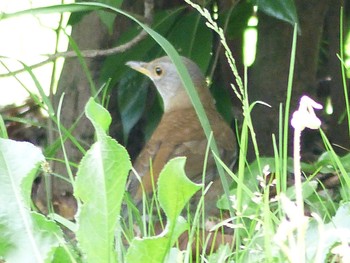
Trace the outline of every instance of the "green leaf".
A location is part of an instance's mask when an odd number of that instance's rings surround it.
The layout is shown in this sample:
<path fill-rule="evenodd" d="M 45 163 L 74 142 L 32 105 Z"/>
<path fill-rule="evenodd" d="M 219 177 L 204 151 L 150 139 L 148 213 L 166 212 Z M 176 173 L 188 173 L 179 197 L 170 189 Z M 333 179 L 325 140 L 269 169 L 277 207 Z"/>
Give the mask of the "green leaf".
<path fill-rule="evenodd" d="M 224 26 L 226 22 L 226 19 L 229 19 L 228 24 L 229 25 L 226 30 L 225 35 L 227 35 L 227 37 L 231 39 L 235 38 L 237 39 L 241 39 L 244 31 L 247 27 L 248 21 L 250 17 L 251 17 L 253 13 L 253 9 L 254 5 L 250 2 L 246 1 L 240 1 L 233 9 L 225 10 L 223 14 L 219 16 L 219 20 L 221 27 L 225 27 Z"/>
<path fill-rule="evenodd" d="M 123 124 L 123 133 L 124 143 L 127 144 L 128 136 L 130 131 L 138 121 L 142 115 L 144 110 L 147 96 L 149 81 L 145 79 L 142 75 L 134 71 L 124 77 L 126 78 L 122 78 L 118 86 L 118 106 L 120 111 L 122 124 Z"/>
<path fill-rule="evenodd" d="M 92 145 L 83 158 L 78 168 L 77 177 L 74 188 L 74 195 L 80 200 L 77 221 L 78 229 L 76 233 L 77 239 L 82 251 L 86 256 L 88 262 L 116 262 L 116 256 L 114 248 L 114 236 L 118 222 L 117 219 L 120 213 L 121 205 L 125 190 L 125 186 L 128 174 L 131 167 L 131 163 L 127 151 L 113 139 L 105 134 L 103 130 L 108 129 L 109 123 L 109 115 L 107 111 L 90 99 L 86 107 L 86 114 L 93 124 L 97 132 L 97 142 Z"/>
<path fill-rule="evenodd" d="M 221 103 L 216 103 L 216 108 L 220 114 L 229 125 L 234 118 L 232 107 L 232 100 L 228 89 L 224 88 L 225 84 L 220 80 L 215 80 L 211 86 L 210 90 L 213 97 L 214 97 L 215 101 L 216 101 Z"/>
<path fill-rule="evenodd" d="M 132 242 L 128 250 L 126 257 L 126 263 L 140 263 L 144 262 L 153 263 L 159 263 L 163 262 L 170 241 L 168 237 L 162 236 L 157 236 L 155 237 L 150 237 L 142 239 L 135 238 Z"/>
<path fill-rule="evenodd" d="M 134 238 L 127 252 L 126 259 L 126 263 L 141 263 L 145 262 L 154 263 L 160 263 L 165 262 L 167 255 L 171 252 L 171 248 L 176 241 L 183 232 L 188 228 L 188 224 L 184 218 L 178 217 L 173 229 L 169 231 L 169 223 L 166 228 L 160 235 L 152 237 L 147 237 L 142 239 Z"/>
<path fill-rule="evenodd" d="M 73 248 L 69 248 L 68 246 L 64 247 L 60 247 L 57 249 L 56 250 L 53 259 L 51 263 L 61 263 L 65 262 L 70 263 L 82 262 L 82 260 L 78 260 L 79 256 L 75 253 Z"/>
<path fill-rule="evenodd" d="M 297 22 L 298 25 L 298 18 L 295 5 L 293 0 L 257 0 L 256 3 L 258 7 L 258 9 L 271 16 L 276 18 L 287 22 L 294 26 Z"/>
<path fill-rule="evenodd" d="M 193 195 L 201 188 L 201 185 L 196 184 L 189 180 L 186 175 L 184 170 L 186 159 L 185 157 L 176 157 L 178 158 L 171 159 L 164 167 L 159 176 L 158 183 L 158 194 L 159 202 L 167 217 L 168 221 L 173 222 L 178 218 L 185 206 Z"/>
<path fill-rule="evenodd" d="M 347 172 L 350 172 L 350 154 L 347 154 L 341 157 L 337 156 L 333 156 L 331 152 L 327 151 L 322 154 L 318 159 L 316 163 L 317 167 L 323 168 L 321 170 L 322 173 L 337 173 L 335 172 L 339 170 L 339 168 L 334 160 L 335 157 L 339 159 L 344 168 Z"/>
<path fill-rule="evenodd" d="M 318 186 L 318 182 L 314 181 L 307 181 L 302 184 L 302 191 L 303 199 L 305 200 L 310 197 L 310 196 L 316 192 Z M 286 192 L 286 196 L 290 199 L 295 200 L 296 196 L 295 192 L 295 186 L 292 186 L 288 188 Z"/>
<path fill-rule="evenodd" d="M 177 216 L 179 217 L 176 220 L 172 225 L 168 222 L 166 230 L 167 231 L 166 236 L 170 238 L 171 242 L 171 246 L 173 246 L 180 236 L 183 233 L 187 230 L 189 230 L 190 225 L 186 220 L 186 219 L 181 216 Z"/>
<path fill-rule="evenodd" d="M 159 202 L 167 217 L 167 225 L 164 231 L 160 235 L 153 237 L 149 237 L 141 239 L 134 239 L 131 244 L 126 257 L 126 262 L 155 262 L 164 262 L 164 261 L 172 246 L 183 232 L 188 228 L 188 224 L 184 218 L 179 215 L 190 199 L 201 187 L 201 186 L 192 182 L 186 177 L 184 169 L 186 158 L 184 157 L 178 157 L 169 161 L 164 167 L 160 174 L 158 181 L 158 194 Z"/>
<path fill-rule="evenodd" d="M 99 104 L 95 102 L 93 98 L 90 98 L 86 105 L 85 110 L 87 118 L 90 120 L 97 132 L 100 128 L 102 131 L 107 132 L 112 121 L 112 119 L 108 111 Z"/>
<path fill-rule="evenodd" d="M 25 142 L 17 142 L 12 140 L 0 139 L 0 233 L 0 258 L 4 258 L 6 262 L 26 262 L 30 263 L 43 262 L 50 262 L 54 249 L 58 246 L 59 242 L 58 238 L 62 238 L 62 234 L 59 228 L 54 222 L 47 219 L 42 215 L 30 211 L 30 198 L 32 185 L 39 163 L 45 160 L 40 149 L 29 143 Z"/>
<path fill-rule="evenodd" d="M 160 121 L 163 114 L 163 102 L 160 96 L 157 97 L 158 103 L 153 103 L 147 110 L 145 114 L 145 119 L 147 119 L 147 123 L 145 124 L 144 131 L 145 137 L 144 135 L 146 142 L 151 137 L 154 131 L 157 127 Z"/>

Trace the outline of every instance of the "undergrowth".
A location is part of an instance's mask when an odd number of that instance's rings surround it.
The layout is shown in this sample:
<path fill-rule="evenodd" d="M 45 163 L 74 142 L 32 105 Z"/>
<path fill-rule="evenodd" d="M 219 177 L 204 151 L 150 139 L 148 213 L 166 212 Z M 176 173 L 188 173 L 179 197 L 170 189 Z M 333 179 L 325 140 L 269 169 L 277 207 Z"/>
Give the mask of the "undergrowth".
<path fill-rule="evenodd" d="M 203 217 L 205 206 L 203 197 L 208 189 L 189 180 L 184 172 L 185 158 L 180 157 L 170 160 L 160 174 L 156 198 L 143 204 L 142 213 L 133 205 L 130 196 L 124 191 L 129 172 L 132 168 L 129 155 L 123 146 L 107 134 L 112 119 L 107 110 L 93 98 L 87 102 L 84 113 L 94 126 L 97 141 L 87 150 L 79 164 L 76 177 L 69 175 L 78 203 L 78 210 L 74 222 L 65 219 L 51 211 L 46 217 L 33 209 L 30 192 L 35 178 L 40 172 L 50 173 L 44 155 L 40 149 L 31 144 L 7 139 L 5 125 L 1 122 L 0 157 L 0 257 L 6 262 L 206 262 L 340 262 L 349 262 L 350 221 L 349 187 L 350 155 L 340 157 L 336 155 L 331 145 L 319 126 L 311 127 L 319 129 L 327 151 L 313 164 L 298 163 L 298 158 L 287 158 L 288 133 L 279 134 L 279 140 L 284 142 L 280 148 L 275 145 L 275 157 L 260 157 L 255 137 L 254 128 L 250 114 L 257 102 L 250 103 L 247 94 L 246 79 L 242 81 L 238 73 L 223 32 L 207 11 L 189 1 L 186 1 L 207 19 L 207 24 L 220 38 L 236 81 L 234 88 L 236 95 L 240 98 L 245 119 L 238 135 L 240 149 L 237 167 L 234 173 L 216 156 L 216 160 L 221 179 L 227 174 L 232 181 L 231 187 L 225 186 L 225 193 L 219 201 L 217 206 L 230 214 L 211 224 L 210 229 L 205 225 L 209 222 Z M 26 13 L 48 13 L 52 12 L 106 10 L 125 15 L 143 27 L 174 61 L 202 123 L 207 123 L 205 114 L 189 76 L 177 52 L 170 43 L 150 28 L 119 9 L 96 3 L 79 3 L 34 9 L 11 15 L 3 14 L 3 19 Z M 45 110 L 60 133 L 58 144 L 69 138 L 82 148 L 68 129 L 60 125 L 60 105 L 57 113 L 37 81 L 43 103 L 35 95 L 30 94 Z M 285 132 L 290 122 L 289 110 L 296 43 L 296 24 L 291 55 L 290 75 L 284 116 L 280 116 Z M 329 192 L 316 177 L 318 173 L 331 174 L 340 178 L 339 192 L 331 197 Z M 188 201 L 199 190 L 202 194 L 197 211 L 184 217 Z M 248 164 L 246 159 L 248 139 L 253 141 L 257 161 Z M 209 141 L 207 151 L 219 156 L 209 127 L 203 126 Z M 304 174 L 303 182 L 298 177 L 294 185 L 287 185 L 287 177 Z M 70 161 L 66 154 L 64 162 L 69 172 Z M 70 240 L 63 228 L 74 234 L 74 239 Z M 220 245 L 216 249 L 212 249 L 213 240 L 218 240 Z M 27 72 L 36 79 L 30 67 L 26 67 Z M 311 108 L 307 106 L 307 112 L 314 116 Z M 185 236 L 187 241 L 183 244 L 180 239 Z"/>

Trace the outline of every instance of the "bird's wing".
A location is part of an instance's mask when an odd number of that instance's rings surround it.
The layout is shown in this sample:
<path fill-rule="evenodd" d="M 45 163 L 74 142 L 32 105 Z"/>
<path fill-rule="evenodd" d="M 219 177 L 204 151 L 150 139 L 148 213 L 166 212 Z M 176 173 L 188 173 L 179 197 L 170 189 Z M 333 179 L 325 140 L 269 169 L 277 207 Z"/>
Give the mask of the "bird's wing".
<path fill-rule="evenodd" d="M 202 182 L 203 169 L 206 157 L 207 140 L 194 110 L 186 110 L 164 115 L 160 123 L 150 139 L 134 163 L 134 168 L 142 180 L 143 189 L 135 174 L 131 174 L 128 185 L 128 189 L 136 202 L 140 201 L 142 197 L 143 190 L 148 194 L 153 192 L 153 182 L 156 183 L 162 169 L 167 162 L 174 157 L 183 156 L 187 157 L 185 169 L 189 179 L 197 183 Z M 220 156 L 225 157 L 224 162 L 227 163 L 226 159 L 230 159 L 234 158 L 234 140 L 233 133 L 223 121 L 211 125 L 214 131 L 220 151 Z M 206 165 L 205 183 L 213 180 L 217 173 L 215 162 L 213 156 L 209 154 Z M 227 135 L 222 135 L 223 131 Z M 209 118 L 214 117 L 209 115 Z"/>
<path fill-rule="evenodd" d="M 205 161 L 207 146 L 207 141 L 205 137 L 202 138 L 185 142 L 181 144 L 175 146 L 173 151 L 171 157 L 172 158 L 179 156 L 186 156 L 187 158 L 185 167 L 186 175 L 193 181 L 197 183 L 201 183 L 202 179 L 203 169 Z M 212 167 L 213 163 L 213 158 L 209 154 L 206 165 L 208 167 Z M 206 181 L 209 180 L 211 176 L 206 177 Z"/>
<path fill-rule="evenodd" d="M 137 203 L 141 200 L 143 191 L 147 194 L 152 193 L 158 179 L 160 172 L 164 165 L 169 159 L 169 157 L 173 151 L 173 147 L 167 143 L 163 141 L 155 141 L 151 139 L 146 145 L 136 160 L 134 164 L 134 170 L 136 171 L 142 182 L 142 186 L 139 180 L 134 173 L 130 174 L 128 186 L 128 189 L 131 194 L 136 202 Z"/>

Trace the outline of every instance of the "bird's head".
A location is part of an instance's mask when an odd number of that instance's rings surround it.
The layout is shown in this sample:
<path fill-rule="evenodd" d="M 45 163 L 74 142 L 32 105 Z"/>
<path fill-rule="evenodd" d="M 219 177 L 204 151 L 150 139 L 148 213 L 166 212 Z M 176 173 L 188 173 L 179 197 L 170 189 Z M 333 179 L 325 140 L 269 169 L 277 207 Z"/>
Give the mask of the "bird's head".
<path fill-rule="evenodd" d="M 180 108 L 191 107 L 192 105 L 174 64 L 172 62 L 169 57 L 165 56 L 146 63 L 148 62 L 131 61 L 127 62 L 126 65 L 146 75 L 152 80 L 161 96 L 164 104 L 164 111 L 169 111 Z M 181 57 L 202 100 L 202 104 L 207 98 L 209 93 L 204 87 L 206 87 L 205 78 L 203 74 L 195 63 L 189 59 Z M 209 94 L 210 100 L 212 100 Z"/>

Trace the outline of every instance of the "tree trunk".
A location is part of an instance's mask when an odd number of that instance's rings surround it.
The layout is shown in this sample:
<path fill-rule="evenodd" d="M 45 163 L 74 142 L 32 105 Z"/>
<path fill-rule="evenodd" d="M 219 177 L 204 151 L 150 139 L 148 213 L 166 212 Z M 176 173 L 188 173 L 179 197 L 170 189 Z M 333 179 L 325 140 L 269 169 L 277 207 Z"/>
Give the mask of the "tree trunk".
<path fill-rule="evenodd" d="M 57 111 L 58 102 L 64 94 L 61 112 L 61 123 L 68 131 L 76 122 L 76 125 L 71 132 L 72 136 L 86 149 L 93 143 L 94 132 L 90 123 L 83 113 L 85 105 L 89 98 L 93 95 L 91 91 L 91 86 L 84 71 L 82 66 L 77 58 L 66 59 L 59 83 L 57 92 L 54 97 L 54 106 Z M 73 26 L 72 37 L 77 44 L 80 50 L 89 49 L 101 49 L 105 48 L 108 41 L 108 35 L 96 12 L 93 12 L 85 16 L 78 24 Z M 72 194 L 72 184 L 55 176 L 51 176 L 52 186 L 52 200 L 55 211 L 60 214 L 68 218 L 73 218 L 76 208 L 75 201 Z M 69 138 L 64 144 L 67 155 L 69 161 L 78 164 L 83 154 L 72 142 Z M 97 83 L 99 70 L 101 63 L 101 59 L 84 59 L 94 82 Z M 45 183 L 42 182 L 39 187 L 36 205 L 46 213 L 46 196 Z M 52 167 L 55 173 L 68 179 L 68 173 L 65 165 L 60 162 L 53 162 Z M 59 151 L 56 158 L 63 160 L 63 152 Z M 77 170 L 71 167 L 74 176 Z M 55 133 L 55 139 L 60 138 Z M 82 118 L 78 119 L 79 115 Z"/>
<path fill-rule="evenodd" d="M 326 38 L 329 44 L 329 53 L 327 69 L 328 76 L 330 77 L 330 95 L 332 102 L 333 110 L 333 114 L 329 115 L 328 126 L 328 131 L 330 141 L 334 144 L 334 149 L 340 154 L 347 153 L 350 147 L 349 126 L 346 115 L 344 114 L 346 110 L 345 105 L 345 97 L 341 74 L 341 63 L 337 55 L 340 54 L 340 27 L 338 26 L 340 21 L 340 9 L 342 1 L 336 0 L 332 0 L 329 11 L 327 14 L 326 27 Z M 345 36 L 346 31 L 344 29 L 343 35 Z M 343 23 L 345 27 L 345 19 Z"/>
<path fill-rule="evenodd" d="M 269 104 L 271 108 L 261 105 L 257 105 L 253 110 L 252 116 L 259 147 L 260 155 L 273 155 L 272 133 L 278 137 L 279 121 L 279 108 L 281 104 L 285 105 L 288 80 L 290 58 L 292 43 L 293 31 L 293 27 L 289 24 L 268 16 L 261 14 L 259 15 L 257 55 L 255 63 L 250 71 L 249 80 L 249 91 L 250 101 L 262 101 Z M 329 5 L 329 0 L 311 0 L 309 1 L 295 0 L 302 35 L 298 35 L 294 77 L 293 84 L 291 112 L 296 109 L 298 100 L 302 95 L 307 94 L 313 97 L 316 90 L 316 78 L 319 49 L 325 15 Z M 250 159 L 255 158 L 254 154 L 251 150 L 249 154 Z"/>

